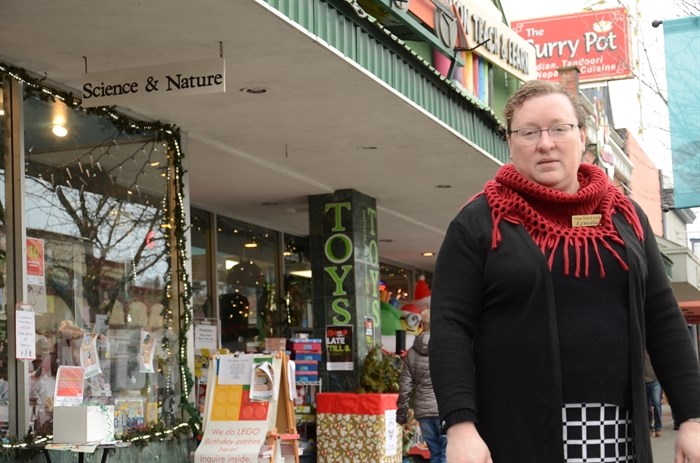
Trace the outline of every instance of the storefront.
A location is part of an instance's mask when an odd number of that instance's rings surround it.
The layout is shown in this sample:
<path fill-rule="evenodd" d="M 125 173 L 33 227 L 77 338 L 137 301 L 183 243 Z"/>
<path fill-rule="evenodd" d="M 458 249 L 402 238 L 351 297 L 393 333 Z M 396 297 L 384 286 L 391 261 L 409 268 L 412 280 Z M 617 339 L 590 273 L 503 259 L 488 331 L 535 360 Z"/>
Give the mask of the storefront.
<path fill-rule="evenodd" d="M 0 349 L 0 437 L 7 438 L 7 452 L 17 451 L 13 439 L 22 439 L 28 431 L 39 439 L 51 434 L 53 421 L 52 395 L 58 366 L 85 366 L 85 403 L 115 405 L 115 431 L 124 437 L 158 444 L 159 435 L 199 433 L 201 422 L 194 395 L 193 324 L 200 319 L 219 320 L 221 347 L 251 351 L 268 339 L 322 330 L 314 309 L 314 281 L 309 274 L 318 258 L 309 229 L 309 198 L 352 188 L 377 200 L 376 274 L 372 286 L 382 285 L 395 302 L 410 300 L 419 274 L 429 279 L 441 235 L 455 211 L 489 178 L 506 155 L 498 118 L 487 104 L 503 100 L 516 81 L 494 66 L 482 76 L 489 84 L 476 95 L 465 90 L 467 80 L 452 81 L 364 12 L 357 2 L 316 0 L 312 10 L 294 10 L 290 2 L 241 2 L 219 7 L 238 34 L 217 45 L 228 59 L 227 93 L 125 102 L 123 106 L 83 106 L 81 99 L 81 71 L 177 61 L 177 52 L 163 59 L 155 49 L 110 65 L 118 47 L 114 43 L 91 44 L 86 56 L 69 53 L 85 67 L 74 75 L 55 58 L 47 80 L 41 51 L 24 45 L 23 29 L 9 23 L 27 11 L 12 7 L 3 11 L 2 84 L 2 242 L 4 246 Z M 243 47 L 228 45 L 248 34 L 248 49 L 268 48 L 256 31 L 244 30 L 242 17 L 291 47 L 285 54 L 306 57 L 317 66 L 300 63 L 288 70 L 289 79 L 279 79 L 254 53 L 238 56 Z M 98 36 L 107 29 L 120 30 L 128 18 L 111 19 L 108 11 L 93 11 L 80 17 L 83 34 Z M 27 311 L 33 312 L 35 328 L 29 339 L 35 352 L 21 353 L 11 341 Z M 142 45 L 164 35 L 163 30 L 146 32 L 151 5 L 134 16 L 143 26 L 134 42 Z M 184 438 L 181 444 L 158 450 L 164 460 L 188 453 L 195 441 Z M 164 11 L 164 19 L 184 21 L 200 8 L 193 4 L 178 12 Z M 67 34 L 49 45 L 68 50 L 78 42 Z M 257 71 L 258 80 L 244 74 L 240 62 Z M 117 452 L 112 459 L 130 459 L 126 450 Z M 254 85 L 267 72 L 267 87 Z M 352 47 L 339 32 L 352 35 Z M 52 17 L 51 5 L 41 18 Z"/>

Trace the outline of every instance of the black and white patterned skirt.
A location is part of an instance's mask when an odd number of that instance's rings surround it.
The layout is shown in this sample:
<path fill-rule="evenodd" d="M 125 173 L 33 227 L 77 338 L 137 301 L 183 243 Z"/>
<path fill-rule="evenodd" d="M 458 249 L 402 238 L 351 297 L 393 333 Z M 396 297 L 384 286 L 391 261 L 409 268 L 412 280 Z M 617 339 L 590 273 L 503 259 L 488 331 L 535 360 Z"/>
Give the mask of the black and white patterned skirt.
<path fill-rule="evenodd" d="M 562 408 L 564 448 L 565 463 L 635 463 L 635 454 L 633 438 L 633 427 L 629 411 L 614 405 L 596 403 L 590 404 L 577 404 L 564 404 Z"/>

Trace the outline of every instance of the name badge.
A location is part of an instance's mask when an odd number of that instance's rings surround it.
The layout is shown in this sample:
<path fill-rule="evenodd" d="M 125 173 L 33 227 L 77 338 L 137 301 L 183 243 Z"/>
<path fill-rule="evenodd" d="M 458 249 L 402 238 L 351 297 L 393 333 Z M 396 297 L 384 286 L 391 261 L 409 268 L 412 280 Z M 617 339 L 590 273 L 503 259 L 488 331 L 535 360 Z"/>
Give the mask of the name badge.
<path fill-rule="evenodd" d="M 602 215 L 600 214 L 590 214 L 586 215 L 572 215 L 572 227 L 587 227 L 598 226 L 600 223 Z"/>

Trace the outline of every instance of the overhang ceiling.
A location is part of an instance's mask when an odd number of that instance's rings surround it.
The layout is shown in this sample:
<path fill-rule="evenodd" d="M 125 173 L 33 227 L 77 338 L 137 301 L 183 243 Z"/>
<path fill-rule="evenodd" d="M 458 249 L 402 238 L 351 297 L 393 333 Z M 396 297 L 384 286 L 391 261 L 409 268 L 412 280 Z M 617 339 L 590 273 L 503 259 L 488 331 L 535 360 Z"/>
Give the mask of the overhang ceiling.
<path fill-rule="evenodd" d="M 437 251 L 450 219 L 498 168 L 497 161 L 327 46 L 255 0 L 227 0 L 182 1 L 164 0 L 105 2 L 74 0 L 60 2 L 0 0 L 0 59 L 79 93 L 84 71 L 95 72 L 219 57 L 221 41 L 226 62 L 226 93 L 154 99 L 135 102 L 125 109 L 142 118 L 175 124 L 182 130 L 191 205 L 281 231 L 303 236 L 308 234 L 307 197 L 349 187 L 377 199 L 380 256 L 383 260 L 427 270 L 433 269 L 434 258 L 422 257 L 421 251 Z M 240 90 L 253 87 L 264 87 L 268 92 L 254 95 Z"/>

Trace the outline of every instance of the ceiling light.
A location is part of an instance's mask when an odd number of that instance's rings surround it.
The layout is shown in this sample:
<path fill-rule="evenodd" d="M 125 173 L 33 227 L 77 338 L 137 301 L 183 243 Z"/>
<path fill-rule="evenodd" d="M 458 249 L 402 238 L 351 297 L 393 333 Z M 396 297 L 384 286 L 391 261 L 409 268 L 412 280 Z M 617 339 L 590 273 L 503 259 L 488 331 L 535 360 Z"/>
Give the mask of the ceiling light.
<path fill-rule="evenodd" d="M 447 189 L 451 188 L 451 185 L 445 184 L 438 184 L 440 185 L 436 185 L 435 188 L 442 189 Z"/>
<path fill-rule="evenodd" d="M 267 93 L 268 89 L 264 87 L 258 86 L 254 86 L 252 87 L 245 87 L 240 89 L 240 91 L 245 93 L 252 94 L 262 94 Z"/>
<path fill-rule="evenodd" d="M 246 248 L 257 248 L 258 246 L 257 242 L 254 236 L 253 236 L 251 240 L 245 243 L 244 246 Z"/>
<path fill-rule="evenodd" d="M 425 251 L 427 252 L 422 252 L 421 255 L 425 257 L 430 257 L 435 255 L 435 253 L 430 251 Z"/>
<path fill-rule="evenodd" d="M 55 136 L 60 137 L 65 137 L 68 133 L 68 131 L 66 127 L 62 125 L 58 124 L 54 124 L 53 126 L 52 124 L 52 132 Z"/>
<path fill-rule="evenodd" d="M 292 275 L 294 275 L 306 278 L 312 278 L 312 270 L 296 270 L 298 271 L 294 271 L 288 272 Z"/>

